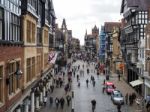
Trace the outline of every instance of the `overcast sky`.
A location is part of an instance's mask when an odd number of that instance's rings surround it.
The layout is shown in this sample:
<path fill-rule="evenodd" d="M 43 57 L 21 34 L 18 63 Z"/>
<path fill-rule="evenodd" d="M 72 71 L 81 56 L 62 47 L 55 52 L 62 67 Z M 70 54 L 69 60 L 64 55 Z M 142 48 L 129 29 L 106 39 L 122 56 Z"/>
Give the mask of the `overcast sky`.
<path fill-rule="evenodd" d="M 104 23 L 105 22 L 109 22 L 116 21 L 118 22 L 121 18 L 120 12 L 121 2 L 123 0 L 53 0 L 54 8 L 56 14 L 57 20 L 55 21 L 59 24 L 59 28 L 61 26 L 63 18 L 65 17 L 68 30 L 72 30 L 73 34 L 73 37 L 81 39 L 80 40 L 80 42 L 83 46 L 84 42 L 84 37 L 86 29 L 87 29 L 87 33 L 90 34 L 91 32 L 91 30 L 95 25 L 100 28 Z"/>

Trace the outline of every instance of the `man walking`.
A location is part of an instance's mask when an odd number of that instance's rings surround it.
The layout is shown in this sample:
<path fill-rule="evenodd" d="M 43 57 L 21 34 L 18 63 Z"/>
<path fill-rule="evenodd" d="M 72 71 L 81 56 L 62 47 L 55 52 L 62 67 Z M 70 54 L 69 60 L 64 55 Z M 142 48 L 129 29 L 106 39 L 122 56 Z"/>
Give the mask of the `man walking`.
<path fill-rule="evenodd" d="M 58 110 L 59 104 L 59 100 L 56 96 L 55 101 L 56 107 Z"/>
<path fill-rule="evenodd" d="M 60 104 L 62 109 L 63 109 L 65 101 L 63 97 L 60 99 Z"/>
<path fill-rule="evenodd" d="M 89 80 L 87 78 L 86 83 L 86 84 L 88 88 L 88 84 Z"/>
<path fill-rule="evenodd" d="M 70 105 L 71 97 L 72 96 L 68 95 L 66 97 L 68 107 Z"/>

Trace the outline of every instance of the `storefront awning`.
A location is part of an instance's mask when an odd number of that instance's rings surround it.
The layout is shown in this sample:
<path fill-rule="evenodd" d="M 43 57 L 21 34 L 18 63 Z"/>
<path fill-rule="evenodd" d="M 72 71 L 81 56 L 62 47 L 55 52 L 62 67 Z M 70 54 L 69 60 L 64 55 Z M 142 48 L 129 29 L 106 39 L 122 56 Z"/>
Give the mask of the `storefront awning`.
<path fill-rule="evenodd" d="M 138 79 L 139 80 L 132 81 L 130 82 L 131 86 L 135 87 L 136 86 L 144 83 L 143 82 L 142 80 Z"/>

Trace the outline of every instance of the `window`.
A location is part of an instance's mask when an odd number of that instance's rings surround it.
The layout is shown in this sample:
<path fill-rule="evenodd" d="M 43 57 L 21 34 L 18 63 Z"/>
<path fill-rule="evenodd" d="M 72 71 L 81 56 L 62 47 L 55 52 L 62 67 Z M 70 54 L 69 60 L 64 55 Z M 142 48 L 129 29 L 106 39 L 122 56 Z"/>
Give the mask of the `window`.
<path fill-rule="evenodd" d="M 14 75 L 15 71 L 15 64 L 14 63 L 10 63 L 9 66 L 9 95 L 10 95 L 15 92 L 14 88 L 15 78 L 15 73 Z"/>
<path fill-rule="evenodd" d="M 27 59 L 27 68 L 26 66 L 27 70 L 27 76 L 26 74 L 27 78 L 26 80 L 27 80 L 28 83 L 31 79 L 31 59 L 29 59 L 31 58 Z"/>
<path fill-rule="evenodd" d="M 35 77 L 35 57 L 32 57 L 32 74 L 33 76 L 31 77 Z"/>
<path fill-rule="evenodd" d="M 0 40 L 2 40 L 3 32 L 3 16 L 4 18 L 3 14 L 3 11 L 0 7 Z"/>
<path fill-rule="evenodd" d="M 40 28 L 37 28 L 37 44 L 40 45 L 42 44 L 42 33 Z"/>
<path fill-rule="evenodd" d="M 16 16 L 15 14 L 11 13 L 10 16 L 10 21 L 11 19 L 10 25 L 9 29 L 10 27 L 10 36 L 11 40 L 16 41 L 20 41 L 20 17 Z"/>
<path fill-rule="evenodd" d="M 17 76 L 16 79 L 17 77 L 16 82 L 16 89 L 20 88 L 20 82 L 18 78 L 19 78 L 18 74 Z M 19 70 L 20 68 L 20 62 L 18 60 L 16 63 L 16 70 Z"/>
<path fill-rule="evenodd" d="M 32 42 L 35 43 L 35 24 L 32 23 Z"/>
<path fill-rule="evenodd" d="M 41 63 L 42 65 L 41 60 L 41 55 L 40 55 L 38 56 L 37 57 L 37 74 L 39 74 L 41 70 L 41 65 L 42 67 Z"/>
<path fill-rule="evenodd" d="M 48 53 L 45 53 L 44 56 L 44 67 L 46 67 L 48 62 Z"/>
<path fill-rule="evenodd" d="M 9 86 L 8 84 L 9 88 L 9 95 L 13 94 L 11 93 L 15 93 L 15 92 L 20 86 L 19 78 L 16 73 L 16 72 L 20 65 L 20 61 L 16 61 L 16 62 L 11 63 L 8 65 L 8 69 L 9 79 L 8 78 L 9 82 Z"/>
<path fill-rule="evenodd" d="M 44 30 L 44 44 L 48 44 L 48 31 L 46 30 Z"/>
<path fill-rule="evenodd" d="M 27 42 L 31 43 L 31 35 L 30 28 L 31 26 L 29 25 L 31 25 L 29 20 L 28 22 L 27 20 Z"/>
<path fill-rule="evenodd" d="M 3 93 L 4 89 L 3 88 L 3 67 L 4 66 L 0 65 L 0 103 L 4 102 L 3 101 L 3 96 L 4 98 Z"/>
<path fill-rule="evenodd" d="M 30 43 L 35 43 L 35 24 L 28 20 L 27 21 L 27 27 L 26 31 L 27 35 L 27 42 Z"/>
<path fill-rule="evenodd" d="M 26 67 L 27 71 L 27 75 L 25 76 L 27 76 L 26 81 L 27 82 L 31 81 L 35 75 L 35 57 L 31 57 L 33 58 L 28 58 L 27 61 L 26 65 L 27 63 Z"/>

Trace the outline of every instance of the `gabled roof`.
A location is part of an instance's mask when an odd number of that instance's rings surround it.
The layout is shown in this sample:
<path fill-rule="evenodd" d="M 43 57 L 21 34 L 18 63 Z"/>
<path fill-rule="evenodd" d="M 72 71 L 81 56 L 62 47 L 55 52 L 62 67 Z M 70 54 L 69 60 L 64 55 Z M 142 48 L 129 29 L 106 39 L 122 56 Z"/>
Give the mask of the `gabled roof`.
<path fill-rule="evenodd" d="M 127 4 L 127 7 L 132 7 L 136 9 L 137 10 L 148 10 L 150 5 L 150 0 L 126 0 Z M 122 0 L 121 8 L 120 13 L 123 13 L 124 9 L 123 5 L 124 5 L 125 0 Z"/>
<path fill-rule="evenodd" d="M 67 28 L 66 21 L 67 20 L 63 19 L 61 28 L 64 30 L 68 29 Z"/>
<path fill-rule="evenodd" d="M 96 25 L 95 25 L 93 29 L 97 30 L 98 29 Z"/>
<path fill-rule="evenodd" d="M 121 27 L 121 23 L 119 22 L 105 22 L 104 25 L 104 32 L 112 32 L 113 28 L 115 27 L 119 27 L 120 28 Z"/>

